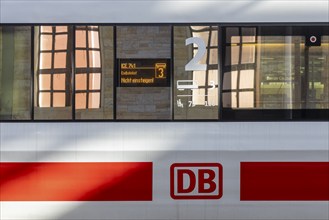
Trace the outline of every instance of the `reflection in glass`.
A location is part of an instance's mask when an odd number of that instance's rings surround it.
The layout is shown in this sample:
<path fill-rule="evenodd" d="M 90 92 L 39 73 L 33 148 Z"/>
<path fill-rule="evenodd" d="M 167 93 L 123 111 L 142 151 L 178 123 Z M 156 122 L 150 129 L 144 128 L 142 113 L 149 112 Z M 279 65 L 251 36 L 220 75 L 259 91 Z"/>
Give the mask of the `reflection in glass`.
<path fill-rule="evenodd" d="M 84 73 L 80 74 L 76 74 L 76 79 L 75 77 L 76 83 L 76 90 L 86 90 L 87 88 L 87 74 L 83 74 Z"/>
<path fill-rule="evenodd" d="M 88 31 L 88 42 L 89 48 L 99 48 L 99 36 L 98 31 Z"/>
<path fill-rule="evenodd" d="M 31 69 L 31 49 L 32 45 L 31 32 L 31 26 L 7 25 L 0 24 L 0 120 L 31 120 L 31 82 L 32 78 L 30 73 Z M 3 12 L 2 7 L 2 0 L 0 6 L 0 15 Z M 1 122 L 0 124 L 0 131 L 1 129 Z M 1 149 L 1 142 L 0 147 Z"/>
<path fill-rule="evenodd" d="M 68 41 L 67 40 L 67 35 L 65 34 L 61 34 L 63 35 L 56 35 L 55 38 L 55 50 L 65 50 L 67 49 L 67 45 Z"/>
<path fill-rule="evenodd" d="M 89 90 L 100 90 L 101 82 L 101 74 L 99 73 L 95 73 L 93 74 L 89 74 Z"/>
<path fill-rule="evenodd" d="M 65 74 L 54 74 L 53 79 L 54 83 L 53 81 L 53 89 L 56 90 L 65 90 L 65 81 L 66 79 Z"/>
<path fill-rule="evenodd" d="M 52 54 L 50 53 L 41 53 L 40 56 L 39 68 L 42 69 L 51 69 L 52 61 Z"/>
<path fill-rule="evenodd" d="M 305 36 L 274 36 L 269 35 L 263 36 L 250 36 L 254 31 L 245 29 L 246 36 L 242 36 L 243 42 L 237 43 L 235 36 L 225 37 L 234 43 L 226 43 L 226 59 L 225 66 L 232 71 L 224 72 L 223 81 L 223 108 L 246 108 L 269 109 L 329 109 L 329 84 L 328 77 L 329 73 L 328 69 L 329 63 L 329 36 L 322 36 L 321 46 L 305 46 Z M 241 58 L 238 54 L 238 51 L 242 51 Z M 239 35 L 239 31 L 234 33 Z"/>
<path fill-rule="evenodd" d="M 63 92 L 57 92 L 53 93 L 53 107 L 65 107 L 65 93 Z"/>
<path fill-rule="evenodd" d="M 39 95 L 39 106 L 46 107 L 50 107 L 50 92 L 40 92 Z"/>
<path fill-rule="evenodd" d="M 89 99 L 88 108 L 99 108 L 100 104 L 100 93 L 98 92 L 92 92 L 94 93 L 89 93 Z"/>
<path fill-rule="evenodd" d="M 68 26 L 41 26 L 35 30 L 40 30 L 39 37 L 39 67 L 37 71 L 38 77 L 38 89 L 39 95 L 36 97 L 40 100 L 37 101 L 38 107 L 65 107 L 66 105 L 67 94 L 70 94 L 64 92 L 68 89 L 66 86 L 66 80 L 70 72 L 69 60 L 67 60 L 69 51 L 68 50 Z"/>
<path fill-rule="evenodd" d="M 174 119 L 217 119 L 218 117 L 218 65 L 218 27 L 214 26 L 188 26 L 184 27 L 174 27 L 174 60 L 175 96 L 174 103 L 175 109 Z M 197 38 L 205 44 L 205 53 L 196 63 L 205 65 L 205 70 L 200 70 L 186 71 L 184 67 L 194 59 L 201 50 L 201 46 L 196 43 L 187 46 L 185 41 L 192 37 Z"/>
<path fill-rule="evenodd" d="M 100 108 L 101 72 L 101 58 L 99 36 L 99 26 L 77 26 L 76 29 L 76 43 L 75 41 L 76 48 L 75 52 L 76 60 L 76 67 L 75 84 L 76 92 L 78 92 L 76 96 L 76 109 Z"/>
<path fill-rule="evenodd" d="M 98 67 L 99 68 L 101 67 L 100 54 L 100 52 L 98 51 L 89 51 L 89 67 L 94 68 Z"/>
<path fill-rule="evenodd" d="M 77 48 L 86 48 L 86 31 L 82 30 L 76 30 L 76 39 L 75 43 Z"/>
<path fill-rule="evenodd" d="M 41 74 L 39 78 L 39 86 L 40 90 L 50 90 L 51 86 L 50 88 L 51 80 L 51 75 L 49 74 Z"/>
<path fill-rule="evenodd" d="M 41 35 L 41 39 L 40 48 L 41 51 L 48 50 L 52 50 L 52 35 Z"/>
<path fill-rule="evenodd" d="M 57 68 L 66 68 L 66 54 L 67 56 L 66 52 L 61 52 L 59 53 L 55 53 L 54 56 L 54 66 L 55 70 Z"/>
<path fill-rule="evenodd" d="M 75 64 L 77 68 L 86 68 L 87 66 L 87 59 L 86 50 L 76 50 L 76 61 L 75 59 L 76 63 Z"/>

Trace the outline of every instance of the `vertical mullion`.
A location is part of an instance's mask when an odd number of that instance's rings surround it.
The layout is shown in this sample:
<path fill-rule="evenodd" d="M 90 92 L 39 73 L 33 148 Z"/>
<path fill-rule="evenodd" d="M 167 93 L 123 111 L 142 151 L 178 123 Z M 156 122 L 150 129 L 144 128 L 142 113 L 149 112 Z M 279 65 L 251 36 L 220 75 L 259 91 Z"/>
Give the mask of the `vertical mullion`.
<path fill-rule="evenodd" d="M 89 37 L 88 35 L 89 31 L 88 26 L 85 26 L 86 34 L 86 58 L 87 56 L 86 63 L 87 67 L 86 76 L 87 77 L 86 82 L 86 109 L 90 108 L 89 107 L 89 71 L 90 73 L 89 68 L 90 68 L 89 63 L 89 58 L 90 60 L 89 53 Z"/>
<path fill-rule="evenodd" d="M 51 58 L 51 65 L 50 88 L 50 107 L 53 107 L 54 97 L 53 98 L 54 93 L 53 82 L 54 82 L 53 78 L 54 72 L 54 65 L 55 49 L 55 42 L 56 30 L 56 26 L 52 26 L 52 41 Z"/>
<path fill-rule="evenodd" d="M 100 67 L 100 86 L 99 95 L 100 93 L 99 98 L 100 96 L 99 101 L 99 106 L 97 107 L 101 108 L 102 104 L 102 85 L 103 73 L 102 68 L 103 64 L 102 60 L 101 49 L 100 28 L 101 27 L 97 26 L 97 30 L 96 30 L 98 33 L 98 40 L 97 38 L 99 46 L 99 47 L 97 51 L 99 51 Z M 94 89 L 93 87 L 92 89 Z"/>
<path fill-rule="evenodd" d="M 171 81 L 170 79 L 171 95 L 170 94 L 171 102 L 171 118 L 172 122 L 174 120 L 175 108 L 174 109 L 175 103 L 175 99 L 174 94 L 175 94 L 174 90 L 175 88 L 174 68 L 174 27 L 175 26 L 171 25 L 171 60 L 170 73 Z"/>
<path fill-rule="evenodd" d="M 39 26 L 38 41 L 38 58 L 37 75 L 37 106 L 40 107 L 40 86 L 39 81 L 41 76 L 40 65 L 41 51 L 41 26 Z"/>
<path fill-rule="evenodd" d="M 31 120 L 34 121 L 34 26 L 31 26 L 31 85 L 31 93 L 30 91 L 31 98 L 30 107 L 31 113 L 30 111 L 31 116 Z"/>
<path fill-rule="evenodd" d="M 118 83 L 117 68 L 118 70 L 117 63 L 117 26 L 113 26 L 113 51 L 114 55 L 113 56 L 113 67 L 114 65 L 113 72 L 113 120 L 116 120 L 117 116 L 116 115 L 116 111 L 117 101 L 116 103 L 117 97 L 117 87 Z"/>
<path fill-rule="evenodd" d="M 217 43 L 218 52 L 217 50 L 218 57 L 218 61 L 217 59 L 218 65 L 218 89 L 218 105 L 219 109 L 218 115 L 218 119 L 221 120 L 222 120 L 223 113 L 222 115 L 223 108 L 222 97 L 223 80 L 224 76 L 224 52 L 224 40 L 223 40 L 226 33 L 227 32 L 223 30 L 226 28 L 218 26 Z"/>
<path fill-rule="evenodd" d="M 71 96 L 72 102 L 72 120 L 76 120 L 76 101 L 75 97 L 76 91 L 76 85 L 75 81 L 76 77 L 76 70 L 75 66 L 76 48 L 76 29 L 74 25 L 72 28 L 71 53 L 70 52 L 71 59 L 70 57 L 71 63 L 71 71 L 72 77 L 71 75 L 72 87 L 72 98 Z M 66 47 L 69 47 L 69 28 L 68 30 L 68 38 L 67 36 L 68 42 L 68 46 Z M 66 87 L 66 91 L 68 90 Z M 68 49 L 67 51 L 69 51 Z"/>
<path fill-rule="evenodd" d="M 257 89 L 257 62 L 258 58 L 257 49 L 257 42 L 258 44 L 257 37 L 257 29 L 259 28 L 255 27 L 255 42 L 254 59 L 254 86 L 253 90 L 254 94 L 254 108 L 258 107 L 257 106 L 256 102 L 257 98 L 256 99 L 257 95 L 256 96 Z"/>
<path fill-rule="evenodd" d="M 242 29 L 243 28 L 239 27 L 239 57 L 237 67 L 237 83 L 236 88 L 237 92 L 236 97 L 237 95 L 237 108 L 241 107 L 240 106 L 240 81 L 241 67 L 242 63 L 241 65 L 242 59 L 242 47 L 243 43 L 242 38 Z"/>
<path fill-rule="evenodd" d="M 209 33 L 208 38 L 208 42 L 206 50 L 207 50 L 206 65 L 207 65 L 205 75 L 205 100 L 207 103 L 207 105 L 209 105 L 208 90 L 209 71 L 210 64 L 209 66 L 210 58 L 210 50 L 212 34 L 212 27 L 214 26 L 208 26 L 210 27 L 209 30 L 208 35 Z"/>

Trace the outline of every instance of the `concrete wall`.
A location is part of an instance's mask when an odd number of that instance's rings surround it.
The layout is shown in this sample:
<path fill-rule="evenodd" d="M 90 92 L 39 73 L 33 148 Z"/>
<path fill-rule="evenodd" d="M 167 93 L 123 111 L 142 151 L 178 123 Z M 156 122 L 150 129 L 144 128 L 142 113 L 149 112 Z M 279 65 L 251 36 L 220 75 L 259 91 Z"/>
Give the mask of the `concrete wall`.
<path fill-rule="evenodd" d="M 168 26 L 119 26 L 117 29 L 117 58 L 140 58 L 144 59 L 167 58 L 167 59 L 171 57 L 171 28 Z M 117 119 L 171 119 L 171 110 L 170 87 L 117 87 Z"/>
<path fill-rule="evenodd" d="M 0 82 L 1 85 L 0 90 L 1 103 L 0 108 L 0 117 L 3 119 L 30 119 L 31 115 L 30 113 L 31 97 L 31 27 L 10 27 L 2 27 L 1 36 L 1 49 Z"/>

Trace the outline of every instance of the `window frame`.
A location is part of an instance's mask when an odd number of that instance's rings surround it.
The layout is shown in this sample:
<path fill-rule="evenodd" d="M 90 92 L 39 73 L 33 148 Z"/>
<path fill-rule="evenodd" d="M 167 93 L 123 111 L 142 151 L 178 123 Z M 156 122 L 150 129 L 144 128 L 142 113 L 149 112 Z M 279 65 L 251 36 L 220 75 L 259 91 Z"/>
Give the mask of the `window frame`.
<path fill-rule="evenodd" d="M 223 43 L 223 48 L 221 52 L 223 57 L 221 64 L 221 94 L 221 120 L 224 121 L 329 121 L 329 109 L 304 109 L 306 108 L 298 109 L 242 109 L 224 108 L 222 100 L 223 92 L 223 81 L 225 72 L 232 72 L 231 68 L 226 66 L 226 57 L 228 53 L 226 53 L 226 45 L 230 45 L 225 40 Z M 329 35 L 329 27 L 324 25 L 310 26 L 310 24 L 300 25 L 290 25 L 274 24 L 271 25 L 265 24 L 238 25 L 234 26 L 230 25 L 222 26 L 222 38 L 226 40 L 226 32 L 227 28 L 233 28 L 231 27 L 239 28 L 240 44 L 243 35 L 242 34 L 241 28 L 248 27 L 256 27 L 256 36 L 286 36 L 286 29 L 291 28 L 290 36 L 306 36 L 315 32 L 321 35 Z M 241 58 L 241 50 L 239 55 Z M 231 36 L 237 36 L 236 34 Z M 258 29 L 259 26 L 261 30 Z"/>
<path fill-rule="evenodd" d="M 139 122 L 137 121 L 158 122 L 188 122 L 192 121 L 197 122 L 232 122 L 255 121 L 259 122 L 266 121 L 322 121 L 329 122 L 329 109 L 298 109 L 286 110 L 282 109 L 268 110 L 236 110 L 223 108 L 222 101 L 222 86 L 225 60 L 224 45 L 223 43 L 225 38 L 224 29 L 230 27 L 256 27 L 258 26 L 265 27 L 265 26 L 278 34 L 283 34 L 281 28 L 292 27 L 294 28 L 293 34 L 297 35 L 297 33 L 305 33 L 304 28 L 309 29 L 324 29 L 327 35 L 329 31 L 329 22 L 307 23 L 276 23 L 231 23 L 163 23 L 159 24 L 153 23 L 135 23 L 127 24 L 105 23 L 92 24 L 90 23 L 82 24 L 69 24 L 64 23 L 58 24 L 46 24 L 38 23 L 34 24 L 2 23 L 1 26 L 30 26 L 32 39 L 31 46 L 31 88 L 31 112 L 32 118 L 27 120 L 0 120 L 0 122 L 84 122 L 88 121 L 97 122 L 128 121 Z M 80 119 L 76 120 L 75 117 L 67 120 L 34 120 L 35 84 L 35 76 L 34 39 L 34 27 L 43 25 L 52 26 L 75 26 L 113 26 L 114 30 L 114 38 L 113 42 L 114 46 L 114 54 L 116 54 L 116 35 L 115 30 L 117 26 L 127 25 L 144 26 L 164 25 L 173 27 L 176 26 L 218 26 L 219 30 L 218 39 L 218 51 L 219 69 L 218 69 L 220 77 L 219 80 L 219 119 L 209 120 L 198 119 L 184 120 L 174 120 L 173 110 L 171 120 L 119 120 L 115 118 L 116 100 L 116 95 L 115 90 L 117 81 L 114 73 L 113 96 L 113 119 L 95 119 L 89 120 Z M 72 103 L 72 115 L 75 115 L 74 100 L 74 81 L 72 85 L 73 86 Z M 113 60 L 113 68 L 115 72 L 117 66 L 116 59 Z M 173 51 L 171 57 L 172 62 L 171 65 L 173 72 Z M 171 47 L 173 47 L 173 30 L 172 32 Z M 174 76 L 170 78 L 173 80 Z M 170 83 L 174 86 L 173 82 Z"/>
<path fill-rule="evenodd" d="M 42 108 L 59 108 L 54 106 L 54 93 L 65 93 L 65 105 L 60 107 L 69 107 L 71 104 L 71 91 L 72 86 L 70 82 L 71 82 L 72 72 L 70 58 L 72 52 L 69 44 L 70 40 L 70 26 L 66 25 L 58 25 L 59 26 L 63 26 L 67 27 L 67 32 L 57 32 L 56 28 L 57 25 L 53 25 L 49 26 L 45 25 L 39 25 L 38 48 L 38 62 L 36 74 L 37 76 L 37 107 Z M 54 89 L 54 74 L 65 74 L 65 89 L 63 90 L 58 89 Z M 55 53 L 66 53 L 66 68 L 55 68 L 54 63 L 55 65 Z M 41 54 L 47 54 L 51 53 L 51 64 L 50 68 L 46 69 L 40 69 L 40 62 Z M 60 35 L 67 35 L 66 44 L 66 49 L 58 49 L 60 50 L 55 49 L 56 44 L 55 43 L 56 36 Z M 50 89 L 48 90 L 40 89 L 40 76 L 45 74 L 50 75 Z M 51 50 L 41 50 L 41 36 L 51 36 L 52 42 Z M 40 107 L 40 94 L 45 92 L 50 93 L 50 106 Z M 43 29 L 40 27 L 46 27 L 44 26 L 51 27 L 52 30 L 51 33 L 40 31 Z"/>

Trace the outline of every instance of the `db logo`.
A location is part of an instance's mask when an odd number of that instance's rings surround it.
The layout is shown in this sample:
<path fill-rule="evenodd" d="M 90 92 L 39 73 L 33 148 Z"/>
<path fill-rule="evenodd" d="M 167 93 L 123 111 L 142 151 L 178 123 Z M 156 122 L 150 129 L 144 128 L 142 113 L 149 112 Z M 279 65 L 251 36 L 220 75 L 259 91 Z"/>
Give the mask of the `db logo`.
<path fill-rule="evenodd" d="M 220 199 L 222 196 L 222 190 L 223 186 L 222 181 L 223 177 L 221 164 L 217 163 L 176 163 L 171 165 L 170 170 L 170 185 L 171 197 L 174 199 Z"/>

